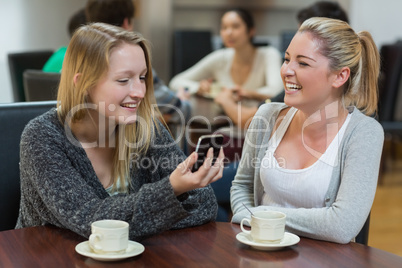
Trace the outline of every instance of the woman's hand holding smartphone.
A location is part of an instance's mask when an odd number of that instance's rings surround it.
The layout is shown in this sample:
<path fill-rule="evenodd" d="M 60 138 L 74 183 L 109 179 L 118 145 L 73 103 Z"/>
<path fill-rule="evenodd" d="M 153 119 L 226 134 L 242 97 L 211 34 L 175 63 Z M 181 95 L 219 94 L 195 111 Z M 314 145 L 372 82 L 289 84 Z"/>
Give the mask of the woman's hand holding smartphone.
<path fill-rule="evenodd" d="M 204 187 L 222 177 L 224 156 L 223 150 L 221 146 L 223 141 L 223 135 L 209 135 L 207 136 L 201 136 L 197 145 L 196 152 L 194 152 L 173 171 L 169 179 L 176 195 L 178 195 L 194 189 Z"/>
<path fill-rule="evenodd" d="M 213 148 L 213 158 L 214 158 L 212 163 L 213 165 L 215 161 L 219 154 L 220 148 L 222 147 L 223 141 L 223 135 L 221 134 L 214 134 L 210 135 L 204 135 L 199 138 L 195 151 L 198 155 L 198 158 L 192 169 L 193 172 L 197 171 L 203 164 L 205 160 L 209 148 Z"/>

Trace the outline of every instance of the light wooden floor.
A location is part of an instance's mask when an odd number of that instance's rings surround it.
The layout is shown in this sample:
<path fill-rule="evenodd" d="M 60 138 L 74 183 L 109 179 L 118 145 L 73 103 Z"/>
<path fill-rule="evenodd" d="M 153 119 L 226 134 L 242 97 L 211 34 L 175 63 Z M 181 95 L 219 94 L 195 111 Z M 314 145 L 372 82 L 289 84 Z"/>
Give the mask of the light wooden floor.
<path fill-rule="evenodd" d="M 392 161 L 388 159 L 386 166 L 387 167 L 382 179 L 382 183 L 378 187 L 372 209 L 371 216 L 368 245 L 377 248 L 402 256 L 402 157 L 398 156 L 398 159 Z"/>

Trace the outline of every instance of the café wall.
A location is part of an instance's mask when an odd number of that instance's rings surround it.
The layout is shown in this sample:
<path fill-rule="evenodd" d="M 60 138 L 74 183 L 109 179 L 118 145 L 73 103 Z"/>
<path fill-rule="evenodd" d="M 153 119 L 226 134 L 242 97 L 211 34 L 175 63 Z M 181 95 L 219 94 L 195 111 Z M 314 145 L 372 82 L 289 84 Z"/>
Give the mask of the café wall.
<path fill-rule="evenodd" d="M 316 1 L 313 0 L 251 0 L 247 1 L 239 0 L 134 0 L 138 7 L 138 15 L 135 21 L 135 28 L 143 33 L 153 43 L 153 64 L 158 73 L 166 82 L 170 79 L 169 72 L 171 56 L 171 30 L 188 27 L 201 28 L 210 28 L 216 36 L 219 28 L 219 16 L 227 5 L 235 5 L 247 3 L 247 7 L 251 7 L 257 21 L 257 35 L 270 38 L 273 45 L 278 45 L 279 35 L 280 30 L 294 29 L 296 22 L 295 15 L 298 9 Z M 0 79 L 1 83 L 0 92 L 0 103 L 11 102 L 13 101 L 7 61 L 7 53 L 43 49 L 55 49 L 68 43 L 67 23 L 70 15 L 86 4 L 84 0 L 0 0 Z M 402 17 L 398 15 L 402 7 L 402 2 L 391 0 L 340 0 L 341 4 L 348 10 L 351 24 L 355 30 L 369 30 L 373 35 L 378 46 L 395 41 L 402 38 Z"/>

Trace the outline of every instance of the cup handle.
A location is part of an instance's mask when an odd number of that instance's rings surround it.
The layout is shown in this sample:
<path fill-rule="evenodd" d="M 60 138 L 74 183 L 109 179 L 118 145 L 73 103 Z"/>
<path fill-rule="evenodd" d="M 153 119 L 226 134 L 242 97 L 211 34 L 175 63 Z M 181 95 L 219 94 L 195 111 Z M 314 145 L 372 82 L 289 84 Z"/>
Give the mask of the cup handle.
<path fill-rule="evenodd" d="M 89 238 L 89 243 L 91 248 L 98 250 L 102 250 L 102 248 L 97 244 L 94 242 L 101 240 L 102 236 L 103 235 L 99 234 L 93 233 L 95 234 L 91 234 Z"/>
<path fill-rule="evenodd" d="M 240 225 L 241 229 L 244 233 L 249 234 L 252 232 L 248 230 L 246 230 L 243 226 L 243 222 L 247 221 L 251 227 L 251 223 L 249 219 L 247 218 L 243 218 Z"/>

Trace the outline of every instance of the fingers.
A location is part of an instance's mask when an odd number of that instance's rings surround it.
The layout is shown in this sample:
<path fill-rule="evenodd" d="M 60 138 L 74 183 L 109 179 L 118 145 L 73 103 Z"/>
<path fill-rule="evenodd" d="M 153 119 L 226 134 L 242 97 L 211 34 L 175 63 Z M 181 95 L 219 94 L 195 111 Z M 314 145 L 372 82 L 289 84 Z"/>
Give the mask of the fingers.
<path fill-rule="evenodd" d="M 210 147 L 207 152 L 207 154 L 203 164 L 203 167 L 207 170 L 209 170 L 212 165 L 213 157 L 214 157 L 213 153 L 213 149 L 214 148 Z"/>
<path fill-rule="evenodd" d="M 218 170 L 218 172 L 216 174 L 209 183 L 215 182 L 223 176 L 224 160 L 224 154 L 223 149 L 221 146 L 220 152 L 216 161 L 213 167 L 213 168 Z"/>
<path fill-rule="evenodd" d="M 197 153 L 193 152 L 190 156 L 181 163 L 179 164 L 177 168 L 179 168 L 182 174 L 186 173 L 187 171 L 191 170 L 191 169 L 196 162 L 198 158 L 198 157 Z"/>
<path fill-rule="evenodd" d="M 213 168 L 217 168 L 219 171 L 223 171 L 224 161 L 224 156 L 225 158 L 223 149 L 221 146 L 220 151 L 215 163 L 214 162 Z"/>
<path fill-rule="evenodd" d="M 208 181 L 208 184 L 222 177 L 224 160 L 224 154 L 223 149 L 221 146 L 219 154 L 214 164 L 212 166 L 213 159 L 214 157 L 213 152 L 213 148 L 208 149 L 207 157 L 204 162 L 204 163 L 200 169 L 202 169 L 202 176 L 204 176 L 204 180 Z"/>

